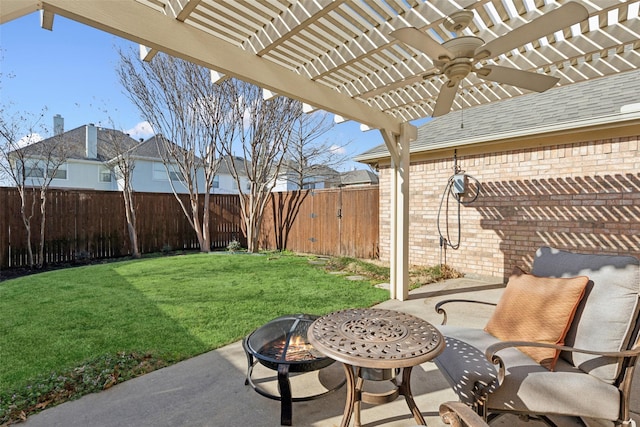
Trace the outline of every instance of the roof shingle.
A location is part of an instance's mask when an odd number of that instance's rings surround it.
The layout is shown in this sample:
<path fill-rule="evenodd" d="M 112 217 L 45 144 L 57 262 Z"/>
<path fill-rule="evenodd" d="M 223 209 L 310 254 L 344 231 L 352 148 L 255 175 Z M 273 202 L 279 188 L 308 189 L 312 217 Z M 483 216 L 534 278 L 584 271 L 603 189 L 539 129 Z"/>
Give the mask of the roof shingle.
<path fill-rule="evenodd" d="M 607 77 L 555 88 L 542 93 L 536 93 L 450 113 L 432 120 L 419 127 L 416 141 L 411 143 L 411 153 L 427 151 L 449 145 L 454 145 L 456 141 L 465 141 L 470 143 L 489 140 L 493 135 L 495 140 L 508 133 L 520 132 L 532 135 L 544 132 L 554 126 L 587 120 L 599 117 L 619 116 L 621 107 L 640 102 L 640 71 L 631 71 Z M 389 157 L 388 149 L 382 144 L 355 157 L 358 162 Z"/>

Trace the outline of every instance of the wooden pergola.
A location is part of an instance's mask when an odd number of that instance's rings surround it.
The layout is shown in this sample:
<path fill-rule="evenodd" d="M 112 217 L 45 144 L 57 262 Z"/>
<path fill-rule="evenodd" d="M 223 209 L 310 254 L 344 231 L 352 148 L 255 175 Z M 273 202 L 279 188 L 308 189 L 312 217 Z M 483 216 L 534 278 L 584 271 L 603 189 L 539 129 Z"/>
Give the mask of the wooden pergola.
<path fill-rule="evenodd" d="M 513 46 L 495 41 L 571 2 L 562 0 L 245 0 L 0 0 L 0 24 L 40 10 L 42 28 L 54 30 L 54 16 L 59 15 L 139 43 L 143 60 L 149 60 L 159 51 L 211 68 L 213 81 L 234 77 L 263 87 L 265 97 L 286 96 L 302 101 L 309 110 L 320 109 L 335 113 L 337 120 L 352 120 L 369 129 L 379 129 L 392 158 L 391 298 L 408 299 L 409 167 L 409 145 L 418 133 L 411 120 L 432 116 L 438 96 L 449 80 L 443 71 L 442 57 L 434 59 L 418 48 L 391 35 L 396 29 L 416 27 L 438 45 L 461 36 L 475 36 L 493 47 L 501 44 L 499 55 L 479 55 L 470 66 L 474 72 L 458 77 L 458 87 L 451 90 L 453 110 L 494 102 L 530 93 L 527 89 L 482 78 L 481 68 L 505 67 L 558 77 L 560 86 L 637 69 L 640 64 L 640 1 L 609 0 L 576 1 L 587 9 L 577 22 L 531 40 L 525 40 L 527 31 L 521 31 Z M 467 27 L 459 31 L 452 29 L 450 16 L 461 10 L 473 11 Z"/>

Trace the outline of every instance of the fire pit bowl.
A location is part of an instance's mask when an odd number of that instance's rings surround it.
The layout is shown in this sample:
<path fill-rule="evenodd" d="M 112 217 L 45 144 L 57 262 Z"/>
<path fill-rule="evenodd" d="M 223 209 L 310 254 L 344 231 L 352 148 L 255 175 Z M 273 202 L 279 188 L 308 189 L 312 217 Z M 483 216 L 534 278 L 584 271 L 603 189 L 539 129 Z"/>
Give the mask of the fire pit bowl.
<path fill-rule="evenodd" d="M 285 364 L 289 365 L 289 372 L 308 372 L 318 370 L 331 365 L 334 361 L 316 350 L 307 340 L 307 330 L 309 326 L 318 316 L 303 314 L 296 314 L 279 317 L 269 322 L 256 330 L 245 339 L 245 350 L 252 354 L 263 366 L 278 371 L 278 365 Z"/>
<path fill-rule="evenodd" d="M 248 366 L 245 385 L 249 385 L 261 395 L 281 402 L 281 425 L 292 425 L 292 402 L 312 400 L 325 395 L 341 387 L 345 383 L 346 379 L 338 383 L 335 387 L 310 396 L 296 397 L 292 396 L 289 372 L 302 373 L 320 370 L 332 364 L 334 360 L 319 352 L 307 341 L 307 331 L 309 327 L 318 316 L 306 314 L 295 314 L 279 317 L 256 329 L 243 340 L 243 347 L 247 357 Z M 266 368 L 277 371 L 277 375 L 279 395 L 273 395 L 253 382 L 251 373 L 258 362 Z"/>

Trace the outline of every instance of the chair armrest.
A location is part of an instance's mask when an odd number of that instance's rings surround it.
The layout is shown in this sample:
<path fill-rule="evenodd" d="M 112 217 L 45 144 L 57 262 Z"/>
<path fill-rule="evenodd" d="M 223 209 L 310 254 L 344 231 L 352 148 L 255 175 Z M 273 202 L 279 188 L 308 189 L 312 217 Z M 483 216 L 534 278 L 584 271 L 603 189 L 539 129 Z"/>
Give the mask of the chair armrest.
<path fill-rule="evenodd" d="M 439 406 L 439 414 L 444 423 L 456 427 L 488 427 L 489 425 L 475 412 L 467 405 L 461 402 L 445 402 Z"/>
<path fill-rule="evenodd" d="M 482 301 L 463 299 L 446 299 L 448 300 L 443 300 L 439 302 L 435 305 L 435 311 L 439 314 L 443 314 L 443 319 L 440 325 L 445 325 L 447 321 L 447 313 L 442 306 L 449 303 L 469 303 L 480 304 L 485 305 L 496 306 L 496 303 Z"/>
<path fill-rule="evenodd" d="M 502 349 L 514 347 L 532 347 L 551 348 L 563 351 L 575 352 L 594 355 L 598 355 L 604 357 L 619 358 L 632 357 L 640 355 L 640 345 L 636 345 L 632 349 L 616 352 L 607 352 L 576 348 L 562 345 L 537 342 L 519 341 L 505 341 L 493 344 L 487 347 L 485 351 L 485 357 L 492 363 L 498 366 L 498 383 L 500 386 L 503 382 L 505 374 L 505 366 L 503 360 L 496 354 Z"/>

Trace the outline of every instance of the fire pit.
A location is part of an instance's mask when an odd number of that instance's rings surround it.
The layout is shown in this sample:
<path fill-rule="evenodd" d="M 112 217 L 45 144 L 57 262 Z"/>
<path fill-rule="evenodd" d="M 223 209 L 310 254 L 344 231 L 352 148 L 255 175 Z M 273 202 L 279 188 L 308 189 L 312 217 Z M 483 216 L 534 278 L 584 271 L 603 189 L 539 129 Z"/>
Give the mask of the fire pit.
<path fill-rule="evenodd" d="M 247 356 L 248 366 L 245 385 L 251 385 L 254 390 L 265 397 L 281 401 L 281 425 L 292 425 L 292 402 L 312 400 L 325 395 L 341 387 L 346 382 L 343 381 L 333 388 L 314 395 L 302 397 L 292 397 L 289 372 L 301 373 L 315 371 L 331 365 L 334 361 L 316 350 L 307 340 L 307 330 L 310 325 L 318 316 L 303 314 L 295 314 L 277 318 L 257 329 L 246 337 L 243 341 L 243 347 Z M 253 382 L 252 377 L 253 370 L 257 363 L 277 372 L 278 387 L 280 395 L 271 394 Z"/>

